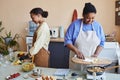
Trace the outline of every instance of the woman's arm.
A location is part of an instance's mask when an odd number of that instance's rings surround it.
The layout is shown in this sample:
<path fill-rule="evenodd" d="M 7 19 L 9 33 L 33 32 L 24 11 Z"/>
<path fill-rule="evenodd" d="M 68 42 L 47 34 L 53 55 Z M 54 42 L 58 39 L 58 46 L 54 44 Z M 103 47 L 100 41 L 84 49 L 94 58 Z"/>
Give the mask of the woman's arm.
<path fill-rule="evenodd" d="M 100 43 L 97 47 L 93 55 L 91 56 L 96 57 L 97 57 L 104 47 L 105 39 L 105 35 L 102 27 L 99 23 L 99 26 L 96 31 L 97 33 L 98 38 L 100 39 Z"/>
<path fill-rule="evenodd" d="M 102 50 L 104 48 L 102 46 L 98 46 L 95 51 L 95 53 L 91 56 L 93 57 L 97 57 Z"/>
<path fill-rule="evenodd" d="M 67 44 L 66 46 L 71 50 L 74 52 L 76 53 L 74 54 L 76 54 L 78 58 L 83 59 L 84 59 L 84 57 L 83 53 L 79 51 L 76 47 L 71 44 Z"/>

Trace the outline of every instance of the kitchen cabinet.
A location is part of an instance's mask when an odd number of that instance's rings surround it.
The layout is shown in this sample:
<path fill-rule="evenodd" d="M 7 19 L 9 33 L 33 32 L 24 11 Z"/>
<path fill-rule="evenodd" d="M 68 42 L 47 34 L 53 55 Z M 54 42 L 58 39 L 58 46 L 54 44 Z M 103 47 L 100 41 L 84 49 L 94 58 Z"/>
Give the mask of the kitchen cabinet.
<path fill-rule="evenodd" d="M 50 67 L 53 68 L 68 68 L 69 66 L 69 49 L 66 47 L 64 47 L 64 42 L 50 42 L 49 46 L 50 56 Z"/>

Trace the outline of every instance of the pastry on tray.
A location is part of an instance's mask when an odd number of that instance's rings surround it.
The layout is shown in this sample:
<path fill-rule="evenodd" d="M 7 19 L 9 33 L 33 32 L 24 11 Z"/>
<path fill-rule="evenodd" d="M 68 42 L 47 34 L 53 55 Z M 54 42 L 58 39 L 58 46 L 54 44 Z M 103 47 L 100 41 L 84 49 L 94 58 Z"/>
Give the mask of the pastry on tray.
<path fill-rule="evenodd" d="M 41 76 L 41 77 L 34 79 L 37 80 L 56 80 L 56 78 L 52 76 Z"/>

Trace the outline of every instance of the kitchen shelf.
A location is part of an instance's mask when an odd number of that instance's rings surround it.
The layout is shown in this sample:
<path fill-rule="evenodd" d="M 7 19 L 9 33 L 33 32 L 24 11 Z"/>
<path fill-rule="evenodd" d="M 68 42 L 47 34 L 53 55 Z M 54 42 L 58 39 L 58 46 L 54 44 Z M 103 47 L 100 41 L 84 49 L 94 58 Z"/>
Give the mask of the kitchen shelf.
<path fill-rule="evenodd" d="M 116 25 L 120 25 L 120 0 L 116 0 L 115 3 L 115 23 Z"/>
<path fill-rule="evenodd" d="M 115 42 L 116 41 L 115 37 L 106 37 L 106 42 Z"/>

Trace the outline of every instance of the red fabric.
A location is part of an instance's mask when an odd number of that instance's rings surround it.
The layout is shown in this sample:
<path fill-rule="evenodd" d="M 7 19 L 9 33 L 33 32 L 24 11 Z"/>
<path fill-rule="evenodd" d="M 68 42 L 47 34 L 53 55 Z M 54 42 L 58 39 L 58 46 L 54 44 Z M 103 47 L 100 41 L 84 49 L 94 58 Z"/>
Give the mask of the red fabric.
<path fill-rule="evenodd" d="M 75 8 L 73 14 L 72 18 L 72 22 L 78 18 L 77 10 Z"/>

